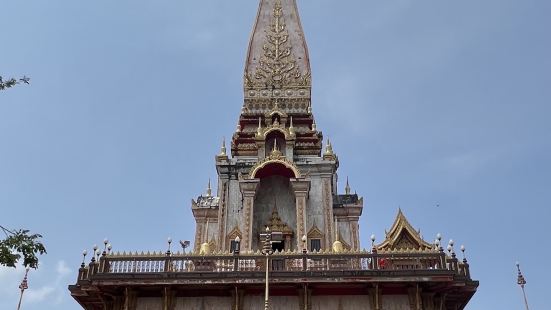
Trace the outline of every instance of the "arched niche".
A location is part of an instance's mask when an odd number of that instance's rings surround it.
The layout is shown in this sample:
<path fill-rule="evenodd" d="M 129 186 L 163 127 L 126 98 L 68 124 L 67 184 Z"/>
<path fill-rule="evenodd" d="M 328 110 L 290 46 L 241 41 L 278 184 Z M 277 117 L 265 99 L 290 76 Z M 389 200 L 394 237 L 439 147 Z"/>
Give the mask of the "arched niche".
<path fill-rule="evenodd" d="M 274 161 L 269 161 L 253 170 L 251 177 L 254 178 L 261 179 L 272 176 L 280 176 L 284 177 L 288 179 L 293 178 L 298 178 L 299 174 L 296 168 L 287 163 L 283 161 L 273 160 Z"/>
<path fill-rule="evenodd" d="M 286 142 L 285 135 L 283 131 L 279 129 L 275 129 L 268 131 L 265 137 L 265 154 L 271 154 L 271 153 L 274 149 L 274 148 L 284 154 L 286 153 Z"/>
<path fill-rule="evenodd" d="M 290 177 L 276 173 L 269 174 L 266 169 L 266 173 L 262 172 L 256 194 L 253 206 L 254 210 L 254 214 L 252 227 L 251 245 L 253 252 L 262 248 L 262 239 L 259 234 L 264 233 L 265 227 L 270 220 L 275 211 L 283 223 L 284 223 L 293 230 L 292 234 L 288 234 L 290 238 L 284 242 L 283 248 L 288 249 L 294 249 L 297 242 L 296 237 L 297 216 L 296 209 L 296 198 L 290 182 Z M 276 167 L 279 166 L 282 170 L 279 172 L 289 173 L 290 169 L 276 165 L 269 165 L 266 167 L 269 171 L 276 172 Z"/>

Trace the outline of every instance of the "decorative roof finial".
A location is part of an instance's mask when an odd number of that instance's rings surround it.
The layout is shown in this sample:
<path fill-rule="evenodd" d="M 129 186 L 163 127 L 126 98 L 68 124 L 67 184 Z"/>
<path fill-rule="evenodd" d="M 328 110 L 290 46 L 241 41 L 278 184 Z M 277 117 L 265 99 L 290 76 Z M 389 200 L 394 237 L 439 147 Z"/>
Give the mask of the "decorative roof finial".
<path fill-rule="evenodd" d="M 326 148 L 325 155 L 332 155 L 334 154 L 333 151 L 331 143 L 329 139 L 327 139 L 327 144 Z"/>
<path fill-rule="evenodd" d="M 345 189 L 345 193 L 346 195 L 350 195 L 351 189 L 349 185 L 349 181 L 348 177 L 347 177 Z"/>
<path fill-rule="evenodd" d="M 312 125 L 312 131 L 315 132 L 317 131 L 317 126 L 315 120 L 313 120 Z"/>
<path fill-rule="evenodd" d="M 290 120 L 289 132 L 292 136 L 293 134 L 294 136 L 295 132 L 293 125 L 293 118 L 291 115 Z"/>
<path fill-rule="evenodd" d="M 279 157 L 283 155 L 282 152 L 278 149 L 277 144 L 277 139 L 274 139 L 274 143 L 273 148 L 270 155 L 275 157 Z"/>
<path fill-rule="evenodd" d="M 208 186 L 206 192 L 206 197 L 211 197 L 212 193 L 211 186 L 211 181 L 209 177 Z"/>
<path fill-rule="evenodd" d="M 262 135 L 262 119 L 260 116 L 258 119 L 258 122 L 257 135 L 260 135 L 258 136 Z"/>
<path fill-rule="evenodd" d="M 223 137 L 223 139 L 220 152 L 219 156 L 227 156 L 225 142 L 225 137 Z"/>

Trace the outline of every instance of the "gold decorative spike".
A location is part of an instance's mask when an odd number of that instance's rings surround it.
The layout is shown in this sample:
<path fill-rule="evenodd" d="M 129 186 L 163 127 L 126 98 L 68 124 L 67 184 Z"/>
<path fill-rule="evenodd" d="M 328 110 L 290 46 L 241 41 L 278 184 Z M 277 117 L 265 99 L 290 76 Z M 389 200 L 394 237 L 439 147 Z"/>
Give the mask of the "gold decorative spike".
<path fill-rule="evenodd" d="M 219 156 L 227 156 L 225 142 L 225 138 L 224 136 L 222 143 L 220 152 Z"/>
<path fill-rule="evenodd" d="M 351 189 L 349 185 L 349 182 L 348 177 L 347 177 L 345 189 L 345 193 L 346 195 L 350 195 Z"/>
<path fill-rule="evenodd" d="M 295 135 L 295 130 L 293 126 L 293 118 L 291 115 L 290 119 L 289 134 L 293 136 Z"/>
<path fill-rule="evenodd" d="M 338 160 L 337 157 L 333 151 L 332 145 L 329 139 L 328 138 L 325 152 L 323 156 L 324 159 L 327 160 L 337 161 Z"/>
<path fill-rule="evenodd" d="M 278 149 L 277 144 L 277 139 L 274 140 L 274 145 L 270 155 L 272 157 L 281 157 L 283 155 L 281 151 Z"/>
<path fill-rule="evenodd" d="M 334 154 L 333 151 L 331 143 L 329 139 L 328 138 L 326 148 L 325 155 L 332 155 Z"/>
<path fill-rule="evenodd" d="M 258 119 L 258 123 L 257 134 L 258 136 L 262 136 L 263 132 L 262 125 L 262 119 L 260 116 Z"/>

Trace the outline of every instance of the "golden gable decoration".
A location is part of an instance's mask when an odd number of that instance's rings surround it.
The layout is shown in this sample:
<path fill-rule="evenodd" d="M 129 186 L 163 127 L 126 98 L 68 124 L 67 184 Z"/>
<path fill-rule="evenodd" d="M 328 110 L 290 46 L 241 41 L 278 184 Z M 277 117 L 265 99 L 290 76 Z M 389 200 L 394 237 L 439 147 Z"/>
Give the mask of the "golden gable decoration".
<path fill-rule="evenodd" d="M 282 221 L 277 210 L 274 208 L 272 212 L 272 214 L 266 226 L 268 226 L 272 232 L 280 232 L 284 234 L 285 235 L 292 235 L 293 231 L 287 224 Z"/>
<path fill-rule="evenodd" d="M 406 250 L 423 251 L 430 251 L 434 249 L 434 246 L 422 239 L 420 232 L 415 230 L 409 222 L 401 210 L 400 208 L 394 223 L 389 232 L 387 232 L 385 240 L 380 244 L 376 246 L 377 250 L 382 251 Z"/>

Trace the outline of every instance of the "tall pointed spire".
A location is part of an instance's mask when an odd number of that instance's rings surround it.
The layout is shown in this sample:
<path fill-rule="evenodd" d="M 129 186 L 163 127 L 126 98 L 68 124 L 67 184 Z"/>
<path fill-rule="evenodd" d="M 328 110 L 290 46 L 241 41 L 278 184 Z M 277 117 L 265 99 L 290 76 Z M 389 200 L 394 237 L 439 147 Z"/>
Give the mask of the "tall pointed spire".
<path fill-rule="evenodd" d="M 347 177 L 345 189 L 345 193 L 346 195 L 350 195 L 351 191 L 350 184 L 349 186 L 349 181 L 348 177 Z"/>
<path fill-rule="evenodd" d="M 295 97 L 310 98 L 310 68 L 308 51 L 299 16 L 296 0 L 261 0 L 259 6 L 257 17 L 250 41 L 245 69 L 245 97 L 259 97 L 257 96 L 276 98 Z"/>
<path fill-rule="evenodd" d="M 239 123 L 242 127 L 232 136 L 231 149 L 231 157 L 238 158 L 244 156 L 258 156 L 260 160 L 265 156 L 264 152 L 259 152 L 259 142 L 266 138 L 265 133 L 270 131 L 268 127 L 281 127 L 275 125 L 280 121 L 285 128 L 292 116 L 292 125 L 287 130 L 290 139 L 295 141 L 292 150 L 293 155 L 316 156 L 321 156 L 323 135 L 315 126 L 311 106 L 311 74 L 308 50 L 297 7 L 297 0 L 259 0 L 258 12 L 250 38 L 244 72 L 244 103 L 240 116 Z M 256 127 L 256 122 L 259 118 L 265 122 Z M 271 117 L 274 112 L 279 116 L 275 120 Z"/>
<path fill-rule="evenodd" d="M 225 138 L 224 136 L 222 143 L 219 156 L 225 156 L 227 155 L 226 151 L 226 147 Z"/>

